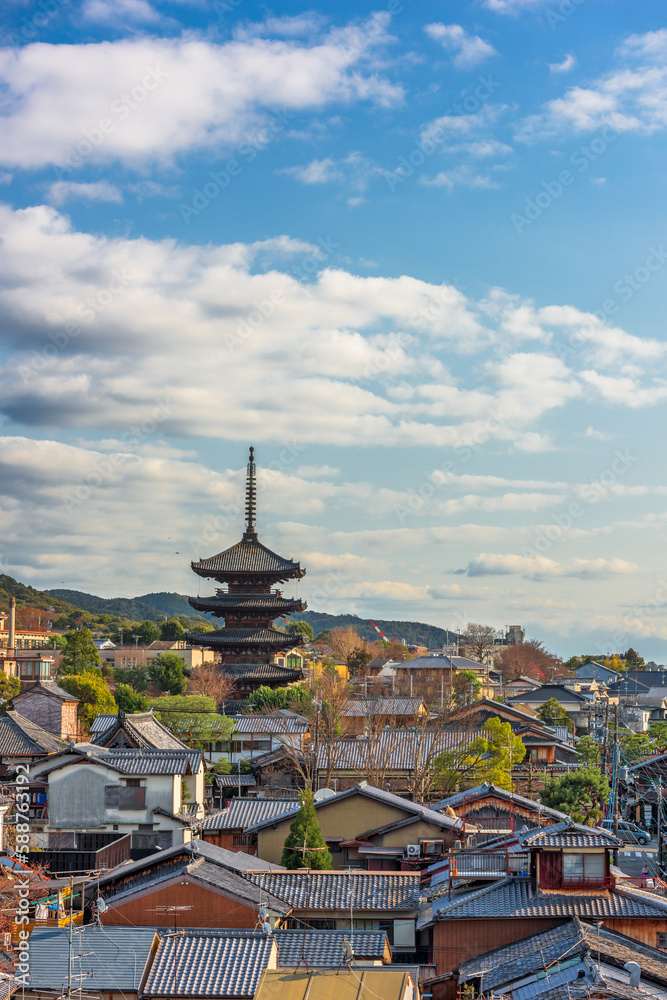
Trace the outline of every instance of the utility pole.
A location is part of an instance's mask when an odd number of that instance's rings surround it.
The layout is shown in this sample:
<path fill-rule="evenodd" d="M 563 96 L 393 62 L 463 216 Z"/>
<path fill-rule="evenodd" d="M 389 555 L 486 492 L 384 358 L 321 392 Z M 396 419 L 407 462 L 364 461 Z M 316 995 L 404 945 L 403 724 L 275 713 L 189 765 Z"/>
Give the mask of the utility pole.
<path fill-rule="evenodd" d="M 658 777 L 658 798 L 657 821 L 658 828 L 657 833 L 657 854 L 658 872 L 662 873 L 662 778 Z"/>

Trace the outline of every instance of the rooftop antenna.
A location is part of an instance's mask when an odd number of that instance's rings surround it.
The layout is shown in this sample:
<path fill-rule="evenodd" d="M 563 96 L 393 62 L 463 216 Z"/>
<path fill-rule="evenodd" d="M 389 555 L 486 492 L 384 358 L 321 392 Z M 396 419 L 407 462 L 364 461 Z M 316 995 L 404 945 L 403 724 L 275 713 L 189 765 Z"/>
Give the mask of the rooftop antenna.
<path fill-rule="evenodd" d="M 256 536 L 255 524 L 256 518 L 256 477 L 254 457 L 254 447 L 250 445 L 249 452 L 249 457 L 247 465 L 246 492 L 246 528 L 244 534 L 244 539 L 250 540 L 254 540 Z"/>
<path fill-rule="evenodd" d="M 178 930 L 177 925 L 178 913 L 182 911 L 190 911 L 194 906 L 184 905 L 165 905 L 154 908 L 153 911 L 157 913 L 174 913 L 174 1000 L 176 1000 L 178 993 L 178 960 L 177 956 L 178 940 Z"/>

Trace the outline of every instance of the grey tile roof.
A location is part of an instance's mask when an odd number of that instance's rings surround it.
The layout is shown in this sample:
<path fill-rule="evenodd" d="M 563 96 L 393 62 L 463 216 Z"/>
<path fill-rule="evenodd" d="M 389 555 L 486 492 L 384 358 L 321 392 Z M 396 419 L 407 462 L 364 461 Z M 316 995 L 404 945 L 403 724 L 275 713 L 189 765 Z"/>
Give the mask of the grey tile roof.
<path fill-rule="evenodd" d="M 627 961 L 636 961 L 642 969 L 642 976 L 650 980 L 667 986 L 667 953 L 638 942 L 603 926 L 594 925 L 582 921 L 580 925 L 584 936 L 590 947 L 592 954 L 596 957 L 599 949 L 601 960 L 622 969 Z"/>
<path fill-rule="evenodd" d="M 490 990 L 544 969 L 560 958 L 570 958 L 589 949 L 580 923 L 576 918 L 557 927 L 522 939 L 500 948 L 486 952 L 462 963 L 459 968 L 459 984 L 483 976 L 483 986 L 485 990 Z"/>
<path fill-rule="evenodd" d="M 223 613 L 226 608 L 239 609 L 261 609 L 276 610 L 276 617 L 282 612 L 290 610 L 305 610 L 304 602 L 297 598 L 286 598 L 273 593 L 269 594 L 259 593 L 230 593 L 218 591 L 217 595 L 208 597 L 189 597 L 188 601 L 195 609 L 207 611 Z"/>
<path fill-rule="evenodd" d="M 130 738 L 139 748 L 148 749 L 177 750 L 188 750 L 189 748 L 176 737 L 161 723 L 156 719 L 152 708 L 149 712 L 128 714 L 123 717 L 118 714 L 112 715 L 98 715 L 91 726 L 90 732 L 91 742 L 100 745 L 109 745 L 116 733 L 124 728 Z"/>
<path fill-rule="evenodd" d="M 560 821 L 566 821 L 569 817 L 563 813 L 545 806 L 531 799 L 498 787 L 491 783 L 485 782 L 484 783 L 431 804 L 431 808 L 442 811 L 448 807 L 454 808 L 465 803 L 476 802 L 481 799 L 493 797 L 501 799 L 509 803 L 513 802 L 527 809 L 532 809 L 537 814 L 547 817 L 551 817 Z"/>
<path fill-rule="evenodd" d="M 209 558 L 190 563 L 193 570 L 201 576 L 210 576 L 238 572 L 249 573 L 287 574 L 291 576 L 297 571 L 299 575 L 303 575 L 299 564 L 278 555 L 256 539 L 243 539 L 236 544 Z"/>
<path fill-rule="evenodd" d="M 421 698 L 396 697 L 394 698 L 357 699 L 348 702 L 343 711 L 343 715 L 349 717 L 364 717 L 376 715 L 385 715 L 410 716 L 418 714 L 423 704 Z"/>
<path fill-rule="evenodd" d="M 623 842 L 612 833 L 598 828 L 589 827 L 574 823 L 569 818 L 562 822 L 520 835 L 519 839 L 523 846 L 531 848 L 538 847 L 561 847 L 565 849 L 573 848 L 608 847 L 621 846 Z"/>
<path fill-rule="evenodd" d="M 35 723 L 25 718 L 15 711 L 7 711 L 5 715 L 0 715 L 0 753 L 4 756 L 30 756 L 43 755 L 59 752 L 67 745 L 51 733 L 43 729 Z"/>
<path fill-rule="evenodd" d="M 471 741 L 483 734 L 482 730 L 451 730 L 439 733 L 394 728 L 383 730 L 372 742 L 369 749 L 369 737 L 343 738 L 335 743 L 331 749 L 321 745 L 319 749 L 318 768 L 327 769 L 329 759 L 335 762 L 334 770 L 354 770 L 363 772 L 369 761 L 380 760 L 386 761 L 387 770 L 405 770 L 410 771 L 443 752 L 455 749 L 462 743 Z"/>
<path fill-rule="evenodd" d="M 255 856 L 240 852 L 231 851 L 213 844 L 209 844 L 199 838 L 184 846 L 192 849 L 193 853 L 203 856 L 209 860 L 240 872 L 245 872 L 249 870 L 258 870 L 262 871 L 271 870 L 281 871 L 285 869 L 282 865 L 274 864 L 268 862 Z"/>
<path fill-rule="evenodd" d="M 394 669 L 427 669 L 431 670 L 438 669 L 442 669 L 451 670 L 453 665 L 454 670 L 470 669 L 474 669 L 485 672 L 487 668 L 483 664 L 461 656 L 456 656 L 442 655 L 438 654 L 433 656 L 424 656 L 416 657 L 411 660 L 397 662 L 392 665 Z"/>
<path fill-rule="evenodd" d="M 23 985 L 22 981 L 16 979 L 10 975 L 5 973 L 0 973 L 0 1000 L 5 1000 L 19 990 Z"/>
<path fill-rule="evenodd" d="M 84 995 L 93 987 L 94 991 L 125 992 L 139 989 L 156 937 L 156 928 L 112 926 L 101 928 L 92 924 L 73 928 L 73 971 L 77 977 L 80 971 L 87 976 L 81 984 L 75 977 L 75 986 L 82 986 Z M 35 927 L 30 937 L 29 985 L 31 990 L 61 991 L 68 981 L 68 928 Z"/>
<path fill-rule="evenodd" d="M 586 895 L 582 894 L 553 893 L 546 895 L 531 895 L 529 880 L 521 877 L 510 877 L 449 902 L 443 899 L 441 903 L 437 899 L 433 904 L 433 919 L 467 919 L 479 917 L 561 917 L 566 919 L 575 916 L 585 919 L 624 918 L 640 918 L 649 917 L 667 919 L 667 904 L 656 897 L 651 898 L 649 893 L 636 893 L 626 889 Z"/>
<path fill-rule="evenodd" d="M 66 691 L 54 681 L 38 681 L 13 699 L 13 703 L 18 703 L 28 695 L 35 693 L 41 693 L 50 695 L 64 701 L 79 702 L 78 698 Z"/>
<path fill-rule="evenodd" d="M 214 779 L 216 786 L 220 788 L 227 788 L 250 787 L 255 786 L 257 782 L 255 776 L 251 774 L 217 774 Z"/>
<path fill-rule="evenodd" d="M 186 636 L 189 640 L 198 645 L 253 645 L 257 644 L 266 645 L 272 645 L 278 648 L 296 646 L 300 644 L 298 636 L 285 633 L 275 629 L 260 626 L 245 628 L 239 628 L 229 627 L 203 633 L 186 632 Z"/>
<path fill-rule="evenodd" d="M 408 817 L 414 816 L 443 827 L 453 828 L 460 825 L 461 821 L 447 816 L 430 808 L 374 786 L 364 780 L 349 789 L 315 803 L 315 809 L 327 808 L 341 801 L 359 794 L 378 802 L 395 807 L 407 813 Z M 282 820 L 296 814 L 299 808 L 299 802 L 285 802 L 289 807 L 289 811 L 279 817 L 272 816 L 248 824 L 247 830 L 255 831 L 274 822 L 278 819 Z M 405 818 L 396 822 L 405 822 Z"/>
<path fill-rule="evenodd" d="M 299 804 L 289 800 L 234 798 L 227 809 L 212 814 L 205 818 L 202 824 L 202 831 L 233 830 L 243 830 L 288 814 L 295 813 L 299 808 Z"/>
<path fill-rule="evenodd" d="M 279 949 L 278 958 L 279 966 L 287 967 L 296 966 L 304 954 L 309 967 L 338 967 L 343 956 L 343 942 L 346 938 L 351 942 L 355 958 L 361 960 L 381 960 L 388 945 L 385 931 L 366 931 L 320 930 L 287 930 L 277 929 L 274 934 Z"/>
<path fill-rule="evenodd" d="M 228 663 L 221 666 L 222 672 L 226 676 L 239 680 L 254 680 L 284 682 L 299 680 L 302 676 L 301 670 L 282 667 L 276 664 L 258 663 L 237 664 Z"/>
<path fill-rule="evenodd" d="M 177 993 L 185 997 L 250 998 L 254 996 L 261 975 L 268 965 L 274 944 L 274 938 L 261 932 L 236 930 L 232 931 L 184 930 L 176 936 L 172 933 L 162 938 L 144 991 L 144 997 L 175 996 L 174 951 L 176 945 L 178 970 Z"/>
<path fill-rule="evenodd" d="M 351 902 L 355 910 L 416 910 L 419 902 L 420 882 L 419 872 L 386 872 L 380 873 L 360 871 L 311 871 L 299 870 L 279 872 L 248 872 L 248 878 L 280 898 L 284 899 L 297 909 L 306 908 L 306 885 L 308 884 L 308 910 L 349 910 Z"/>
<path fill-rule="evenodd" d="M 202 752 L 198 750 L 182 750 L 126 749 L 109 749 L 92 744 L 81 744 L 76 748 L 89 758 L 122 773 L 140 775 L 156 774 L 173 775 L 198 772 L 202 764 Z"/>
<path fill-rule="evenodd" d="M 283 900 L 261 888 L 241 873 L 209 860 L 200 859 L 187 866 L 188 872 L 191 877 L 230 892 L 246 900 L 259 906 L 263 904 L 283 914 L 287 914 L 291 910 L 291 906 Z"/>
<path fill-rule="evenodd" d="M 299 734 L 308 732 L 309 726 L 308 721 L 298 716 L 264 715 L 242 715 L 228 718 L 234 723 L 236 733 L 245 734 L 264 733 L 275 734 Z"/>

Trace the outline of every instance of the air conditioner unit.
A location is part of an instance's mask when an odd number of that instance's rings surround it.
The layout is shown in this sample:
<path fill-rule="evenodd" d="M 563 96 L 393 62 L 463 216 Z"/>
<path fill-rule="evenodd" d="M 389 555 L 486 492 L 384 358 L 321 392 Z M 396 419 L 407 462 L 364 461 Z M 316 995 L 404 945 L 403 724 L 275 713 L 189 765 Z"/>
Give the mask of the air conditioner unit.
<path fill-rule="evenodd" d="M 421 853 L 421 849 L 419 844 L 408 844 L 406 847 L 406 854 L 408 858 L 413 857 L 419 857 Z"/>

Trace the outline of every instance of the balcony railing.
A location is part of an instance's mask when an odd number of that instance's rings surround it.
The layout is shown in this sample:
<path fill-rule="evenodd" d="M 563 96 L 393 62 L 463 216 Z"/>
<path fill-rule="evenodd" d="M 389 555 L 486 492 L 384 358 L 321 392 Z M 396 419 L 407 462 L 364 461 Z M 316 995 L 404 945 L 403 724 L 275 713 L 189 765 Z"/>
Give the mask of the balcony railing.
<path fill-rule="evenodd" d="M 528 874 L 530 869 L 530 855 L 526 853 L 487 853 L 471 851 L 450 851 L 450 879 L 463 878 L 500 878 L 511 875 Z"/>
<path fill-rule="evenodd" d="M 601 875 L 597 876 L 584 876 L 576 874 L 568 875 L 563 874 L 562 878 L 561 887 L 573 889 L 594 889 L 613 888 L 616 883 L 614 876 L 605 876 Z"/>

